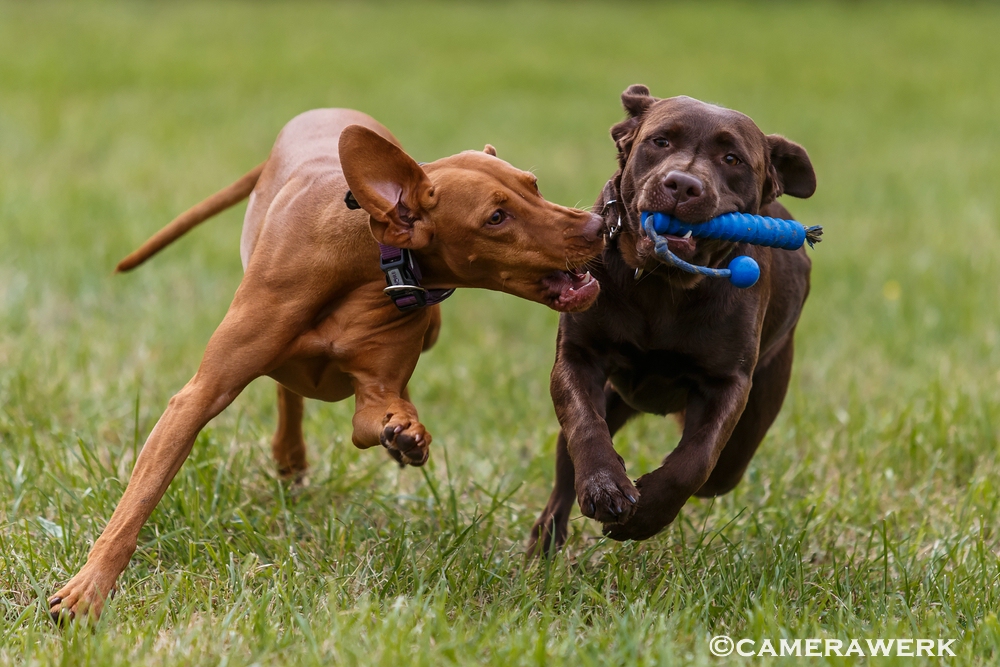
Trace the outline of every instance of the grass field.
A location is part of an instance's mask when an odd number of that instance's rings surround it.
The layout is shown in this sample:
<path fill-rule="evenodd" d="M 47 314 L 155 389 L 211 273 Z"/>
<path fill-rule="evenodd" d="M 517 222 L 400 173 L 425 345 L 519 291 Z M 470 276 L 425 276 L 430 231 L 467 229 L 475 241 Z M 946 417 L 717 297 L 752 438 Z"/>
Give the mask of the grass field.
<path fill-rule="evenodd" d="M 0 3 L 0 664 L 697 665 L 785 661 L 713 657 L 708 638 L 955 638 L 953 664 L 992 665 L 1000 654 L 999 426 L 1000 422 L 1000 75 L 1000 7 L 985 5 L 865 4 L 442 4 L 196 3 L 70 4 Z M 785 202 L 802 221 L 826 226 L 826 241 L 814 251 L 813 291 L 799 327 L 795 375 L 786 405 L 738 490 L 713 502 L 693 500 L 669 529 L 649 542 L 620 544 L 601 539 L 598 525 L 576 515 L 566 551 L 549 564 L 525 564 L 522 540 L 548 496 L 557 426 L 547 391 L 557 316 L 543 307 L 493 293 L 464 291 L 446 304 L 442 338 L 417 368 L 411 391 L 435 440 L 427 468 L 399 470 L 382 451 L 356 451 L 349 439 L 353 402 L 307 405 L 306 431 L 313 466 L 309 485 L 297 490 L 279 484 L 268 452 L 275 416 L 273 382 L 260 379 L 207 428 L 141 535 L 139 548 L 98 628 L 56 630 L 43 600 L 78 569 L 122 492 L 136 453 L 170 396 L 189 378 L 240 280 L 240 206 L 201 227 L 133 275 L 113 276 L 115 262 L 178 212 L 239 177 L 264 157 L 281 125 L 298 112 L 318 106 L 350 106 L 376 115 L 422 161 L 491 143 L 514 165 L 534 169 L 549 200 L 589 206 L 615 167 L 608 127 L 622 117 L 617 95 L 637 81 L 661 96 L 687 94 L 736 108 L 808 147 L 820 180 L 815 198 Z M 647 416 L 630 425 L 616 441 L 634 476 L 654 468 L 679 437 L 671 421 Z M 928 658 L 878 658 L 877 665 L 928 663 Z M 815 658 L 814 663 L 851 664 L 857 659 Z"/>

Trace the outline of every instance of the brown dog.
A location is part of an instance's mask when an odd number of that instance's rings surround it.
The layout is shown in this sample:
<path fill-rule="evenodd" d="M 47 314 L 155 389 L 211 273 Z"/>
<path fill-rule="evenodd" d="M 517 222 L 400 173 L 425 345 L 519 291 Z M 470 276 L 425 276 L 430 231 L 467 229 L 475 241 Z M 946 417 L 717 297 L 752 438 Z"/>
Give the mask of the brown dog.
<path fill-rule="evenodd" d="M 717 241 L 667 237 L 673 253 L 694 264 L 717 267 L 736 254 L 752 255 L 760 265 L 761 278 L 751 289 L 739 290 L 726 281 L 689 274 L 660 262 L 640 226 L 640 211 L 666 212 L 692 225 L 732 211 L 791 217 L 775 199 L 783 193 L 805 198 L 815 191 L 815 174 L 804 149 L 778 135 L 765 136 L 746 115 L 684 97 L 657 100 L 645 86 L 634 85 L 621 98 L 629 117 L 612 128 L 620 166 L 597 201 L 610 229 L 621 228 L 594 271 L 603 287 L 596 305 L 588 311 L 561 315 L 551 392 L 562 431 L 557 444 L 555 489 L 531 533 L 530 550 L 549 553 L 563 545 L 575 494 L 584 515 L 605 523 L 604 533 L 616 540 L 649 538 L 671 522 L 691 495 L 716 496 L 736 486 L 783 402 L 791 370 L 794 330 L 809 289 L 810 261 L 804 250 L 793 252 Z M 659 468 L 632 483 L 612 443 L 613 434 L 638 412 L 678 415 L 684 428 L 680 442 Z"/>
<path fill-rule="evenodd" d="M 484 152 L 469 151 L 420 166 L 402 150 L 387 129 L 359 111 L 325 109 L 307 112 L 293 119 L 281 132 L 267 161 L 236 183 L 182 215 L 118 265 L 121 272 L 133 268 L 198 223 L 250 195 L 240 246 L 245 274 L 227 314 L 211 339 L 196 375 L 171 400 L 142 449 L 123 497 L 80 572 L 49 600 L 53 616 L 97 615 L 135 549 L 139 532 L 191 450 L 198 432 L 254 379 L 265 374 L 278 381 L 279 422 L 272 453 L 283 475 L 300 475 L 307 466 L 301 426 L 304 396 L 329 402 L 356 396 L 352 442 L 361 449 L 381 444 L 402 464 L 423 465 L 431 440 L 405 390 L 421 351 L 436 341 L 441 313 L 433 303 L 454 287 L 477 287 L 507 292 L 566 312 L 586 308 L 596 299 L 600 285 L 591 277 L 566 268 L 581 266 L 603 249 L 603 223 L 599 216 L 549 203 L 538 192 L 535 177 L 498 159 L 489 145 Z M 416 267 L 398 249 L 412 252 Z"/>

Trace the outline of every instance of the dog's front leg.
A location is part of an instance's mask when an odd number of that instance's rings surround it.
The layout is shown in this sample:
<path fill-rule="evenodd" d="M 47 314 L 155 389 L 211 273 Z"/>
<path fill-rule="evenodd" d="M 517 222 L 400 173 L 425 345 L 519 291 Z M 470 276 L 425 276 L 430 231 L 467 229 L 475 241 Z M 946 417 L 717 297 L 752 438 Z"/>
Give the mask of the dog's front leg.
<path fill-rule="evenodd" d="M 565 438 L 567 452 L 572 463 L 577 500 L 584 515 L 606 523 L 627 521 L 632 514 L 639 494 L 626 473 L 624 462 L 614 449 L 606 415 L 605 383 L 607 374 L 599 362 L 585 350 L 562 341 L 557 350 L 557 357 L 551 376 L 550 389 L 558 419 L 562 428 L 561 438 Z"/>
<path fill-rule="evenodd" d="M 607 524 L 603 533 L 615 540 L 642 540 L 653 536 L 674 520 L 682 506 L 709 478 L 746 405 L 751 385 L 750 376 L 741 374 L 734 378 L 702 383 L 690 391 L 685 410 L 684 431 L 679 444 L 666 458 L 660 468 L 639 478 L 636 484 L 641 494 L 635 513 L 628 522 L 621 524 Z"/>
<path fill-rule="evenodd" d="M 226 316 L 210 340 L 197 374 L 169 401 L 167 408 L 152 430 L 138 457 L 126 489 L 109 522 L 89 553 L 86 563 L 72 579 L 49 599 L 50 612 L 57 622 L 79 616 L 98 617 L 110 592 L 135 551 L 140 531 L 193 447 L 198 432 L 236 397 L 248 383 L 268 370 L 300 328 L 308 312 L 292 295 L 272 294 L 245 279 Z"/>
<path fill-rule="evenodd" d="M 568 520 L 576 496 L 575 489 L 575 468 L 568 451 L 565 433 L 560 431 L 556 446 L 556 470 L 554 487 L 546 506 L 533 526 L 529 537 L 527 552 L 529 556 L 552 556 L 565 542 L 568 535 Z M 605 421 L 612 437 L 637 411 L 625 402 L 609 382 L 604 389 L 606 410 Z"/>
<path fill-rule="evenodd" d="M 355 390 L 356 408 L 353 420 L 353 443 L 361 449 L 381 445 L 402 465 L 422 466 L 428 458 L 431 436 L 419 421 L 416 407 L 410 402 L 406 386 L 415 367 L 422 347 L 423 328 L 411 328 L 411 337 L 379 350 L 357 356 L 348 371 L 352 378 Z"/>
<path fill-rule="evenodd" d="M 403 465 L 421 466 L 427 461 L 432 438 L 418 418 L 417 410 L 405 395 L 405 390 L 395 392 L 377 384 L 369 384 L 359 389 L 356 394 L 356 410 L 353 419 L 353 443 L 360 448 L 367 448 L 381 444 L 397 462 Z"/>

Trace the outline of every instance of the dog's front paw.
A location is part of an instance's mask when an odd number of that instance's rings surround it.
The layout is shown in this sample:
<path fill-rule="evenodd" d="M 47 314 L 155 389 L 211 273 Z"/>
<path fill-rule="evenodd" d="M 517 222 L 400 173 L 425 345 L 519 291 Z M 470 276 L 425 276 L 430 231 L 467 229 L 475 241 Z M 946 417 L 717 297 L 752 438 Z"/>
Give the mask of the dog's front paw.
<path fill-rule="evenodd" d="M 49 612 L 54 622 L 62 626 L 72 621 L 86 617 L 93 621 L 98 619 L 104 607 L 108 590 L 113 596 L 114 588 L 114 581 L 85 565 L 83 569 L 55 594 L 48 599 Z"/>
<path fill-rule="evenodd" d="M 602 529 L 603 534 L 608 538 L 618 541 L 634 540 L 639 541 L 652 537 L 662 530 L 667 524 L 650 517 L 639 508 L 627 523 L 622 524 L 605 523 Z"/>
<path fill-rule="evenodd" d="M 640 493 L 625 474 L 624 469 L 611 471 L 603 468 L 585 477 L 577 477 L 576 484 L 579 505 L 584 515 L 604 523 L 624 523 L 633 515 Z"/>
<path fill-rule="evenodd" d="M 402 415 L 387 414 L 384 423 L 384 428 L 380 435 L 380 441 L 394 459 L 402 465 L 422 466 L 428 460 L 431 437 L 422 424 L 417 421 L 411 421 Z"/>

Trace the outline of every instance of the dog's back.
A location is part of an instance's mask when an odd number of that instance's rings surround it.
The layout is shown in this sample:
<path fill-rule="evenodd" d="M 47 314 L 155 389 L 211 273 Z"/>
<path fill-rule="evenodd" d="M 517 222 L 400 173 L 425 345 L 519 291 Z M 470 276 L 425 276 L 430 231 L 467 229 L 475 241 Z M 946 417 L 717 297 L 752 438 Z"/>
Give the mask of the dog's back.
<path fill-rule="evenodd" d="M 398 142 L 388 129 L 366 114 L 350 109 L 326 108 L 307 111 L 291 119 L 279 133 L 262 173 L 249 199 L 240 244 L 241 258 L 245 270 L 254 250 L 268 211 L 282 190 L 290 185 L 297 200 L 294 204 L 313 215 L 331 203 L 341 204 L 343 197 L 337 198 L 336 191 L 347 189 L 341 165 L 338 142 L 343 129 L 351 125 L 359 125 L 370 129 L 398 146 Z M 339 226 L 352 219 L 358 222 L 356 233 L 367 234 L 367 218 L 357 215 L 336 217 L 330 221 Z M 340 233 L 347 234 L 347 229 L 342 229 Z"/>

